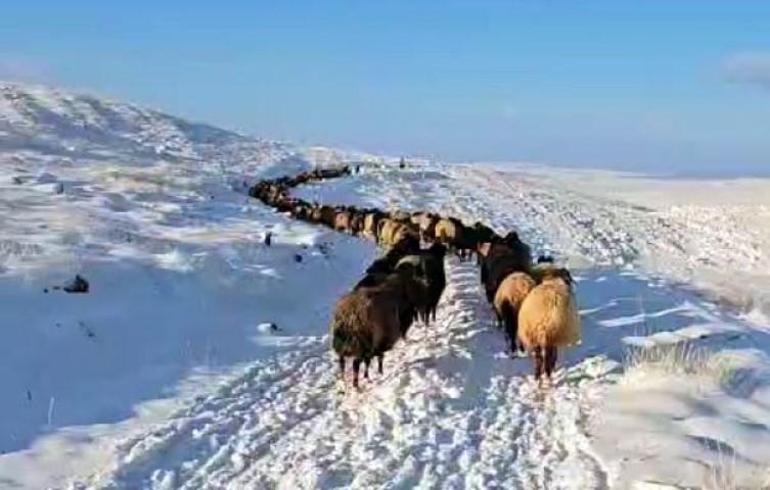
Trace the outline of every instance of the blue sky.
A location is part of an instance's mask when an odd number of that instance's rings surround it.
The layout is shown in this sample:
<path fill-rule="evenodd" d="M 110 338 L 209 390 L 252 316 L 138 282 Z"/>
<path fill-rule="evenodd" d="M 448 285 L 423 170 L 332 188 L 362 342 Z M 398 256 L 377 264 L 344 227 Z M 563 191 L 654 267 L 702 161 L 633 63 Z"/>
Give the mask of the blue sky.
<path fill-rule="evenodd" d="M 0 78 L 36 81 L 95 92 L 155 107 L 169 112 L 266 137 L 398 153 L 402 152 L 453 160 L 521 160 L 659 172 L 714 174 L 770 173 L 770 2 L 567 0 L 433 2 L 423 1 L 352 2 L 324 1 L 251 2 L 243 1 L 27 1 L 6 2 L 0 21 Z"/>

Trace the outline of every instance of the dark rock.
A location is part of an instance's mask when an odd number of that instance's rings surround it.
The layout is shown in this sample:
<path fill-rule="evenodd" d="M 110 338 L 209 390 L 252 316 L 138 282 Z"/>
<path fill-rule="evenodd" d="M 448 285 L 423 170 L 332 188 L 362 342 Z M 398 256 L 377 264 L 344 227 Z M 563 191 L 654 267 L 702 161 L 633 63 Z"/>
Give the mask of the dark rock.
<path fill-rule="evenodd" d="M 89 289 L 89 282 L 79 275 L 76 275 L 74 280 L 68 284 L 64 285 L 62 288 L 65 292 L 70 293 L 88 293 Z"/>

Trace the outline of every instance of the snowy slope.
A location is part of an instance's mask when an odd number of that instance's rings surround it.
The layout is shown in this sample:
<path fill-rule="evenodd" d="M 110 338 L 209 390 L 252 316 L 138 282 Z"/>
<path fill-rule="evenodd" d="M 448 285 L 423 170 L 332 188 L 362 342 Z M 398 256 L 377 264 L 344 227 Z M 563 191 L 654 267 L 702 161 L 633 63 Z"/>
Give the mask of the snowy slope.
<path fill-rule="evenodd" d="M 694 286 L 717 301 L 724 302 L 766 324 L 770 315 L 770 268 L 765 266 L 770 258 L 770 182 L 766 179 L 710 180 L 672 180 L 606 171 L 554 169 L 529 165 L 499 165 L 499 170 L 516 175 L 514 190 L 531 201 L 552 201 L 543 205 L 563 236 L 564 246 L 590 257 L 591 253 L 580 249 L 594 240 L 585 240 L 587 233 L 599 233 L 609 249 L 602 257 L 609 262 L 637 264 L 675 281 Z M 543 219 L 542 210 L 531 209 L 536 219 Z M 626 249 L 618 250 L 612 242 L 626 244 Z M 540 195 L 532 196 L 526 188 L 535 188 Z M 557 209 L 553 202 L 558 202 L 561 209 Z"/>
<path fill-rule="evenodd" d="M 4 84 L 0 120 L 0 390 L 0 486 L 28 488 L 491 488 L 640 488 L 663 484 L 700 487 L 725 474 L 757 488 L 766 476 L 770 429 L 770 338 L 737 310 L 695 292 L 684 271 L 700 271 L 710 260 L 714 271 L 761 264 L 767 251 L 745 246 L 752 230 L 735 222 L 712 227 L 598 192 L 578 191 L 580 179 L 548 177 L 535 169 L 515 171 L 417 161 L 405 171 L 391 161 L 324 148 L 305 149 L 250 138 L 124 104 L 42 88 Z M 324 336 L 333 301 L 354 282 L 376 251 L 370 243 L 290 220 L 245 197 L 243 180 L 293 173 L 309 166 L 363 158 L 373 162 L 360 175 L 297 189 L 298 195 L 323 202 L 376 205 L 385 208 L 429 209 L 491 224 L 500 232 L 518 228 L 537 251 L 548 251 L 570 264 L 576 275 L 585 336 L 582 344 L 563 355 L 556 388 L 542 392 L 529 381 L 530 361 L 511 358 L 480 291 L 475 265 L 447 259 L 449 283 L 435 325 L 417 327 L 386 357 L 385 374 L 366 383 L 361 394 L 342 391 Z M 720 369 L 677 370 L 646 363 L 623 368 L 630 347 L 686 344 L 716 352 Z M 90 294 L 72 295 L 50 289 L 80 273 L 91 282 Z M 261 243 L 269 230 L 275 237 L 272 248 Z"/>
<path fill-rule="evenodd" d="M 93 464 L 112 454 L 93 442 L 137 428 L 140 422 L 160 419 L 224 377 L 237 376 L 248 361 L 267 356 L 325 331 L 324 316 L 343 287 L 340 278 L 355 277 L 374 252 L 373 247 L 289 220 L 251 202 L 245 194 L 244 179 L 299 171 L 317 163 L 336 163 L 337 153 L 322 149 L 301 151 L 282 143 L 260 141 L 131 106 L 44 88 L 2 85 L 0 152 L 0 373 L 0 454 L 0 480 L 40 488 L 74 474 L 92 471 Z M 306 310 L 297 309 L 298 300 L 280 293 L 300 289 L 310 274 L 323 292 L 302 300 Z M 79 273 L 90 282 L 90 294 L 72 295 L 52 289 L 70 280 Z M 260 331 L 260 323 L 276 322 L 281 332 Z M 261 243 L 268 230 L 276 237 L 269 249 Z M 77 130 L 86 120 L 88 131 Z"/>

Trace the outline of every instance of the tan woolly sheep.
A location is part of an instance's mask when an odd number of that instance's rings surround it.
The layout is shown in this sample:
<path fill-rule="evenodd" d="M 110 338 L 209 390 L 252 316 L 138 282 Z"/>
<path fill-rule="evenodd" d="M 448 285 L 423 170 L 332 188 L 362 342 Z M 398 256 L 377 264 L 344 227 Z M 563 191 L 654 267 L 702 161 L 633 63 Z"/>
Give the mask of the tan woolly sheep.
<path fill-rule="evenodd" d="M 416 237 L 418 244 L 419 242 L 419 234 L 411 225 L 407 225 L 391 219 L 383 219 L 378 225 L 378 236 L 381 243 L 387 246 L 393 246 L 399 242 L 411 236 Z"/>
<path fill-rule="evenodd" d="M 500 284 L 496 292 L 494 299 L 494 308 L 497 315 L 498 322 L 501 322 L 508 336 L 511 346 L 513 352 L 517 352 L 518 317 L 521 306 L 525 299 L 536 286 L 535 282 L 528 274 L 521 272 L 515 272 L 508 275 Z"/>
<path fill-rule="evenodd" d="M 378 224 L 382 218 L 382 213 L 377 211 L 367 212 L 364 218 L 363 228 L 363 232 L 367 237 L 377 239 L 378 234 L 377 232 L 378 228 Z"/>
<path fill-rule="evenodd" d="M 557 349 L 579 343 L 581 335 L 580 322 L 576 301 L 572 288 L 572 278 L 566 269 L 549 268 L 542 276 L 541 281 L 525 298 L 520 309 L 518 319 L 518 339 L 526 350 L 534 356 L 535 377 L 538 381 L 544 373 L 549 380 L 556 364 Z"/>

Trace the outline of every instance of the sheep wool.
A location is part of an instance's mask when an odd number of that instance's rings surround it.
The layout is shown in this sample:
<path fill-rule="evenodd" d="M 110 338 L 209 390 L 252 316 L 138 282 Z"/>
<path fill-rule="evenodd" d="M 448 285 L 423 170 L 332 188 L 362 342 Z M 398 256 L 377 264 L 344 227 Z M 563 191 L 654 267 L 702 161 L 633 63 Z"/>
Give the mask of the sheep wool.
<path fill-rule="evenodd" d="M 519 323 L 518 336 L 520 341 L 528 351 L 536 347 L 565 347 L 579 343 L 581 335 L 580 322 L 575 298 L 568 284 L 562 278 L 547 278 L 530 292 L 522 303 L 519 313 Z"/>

